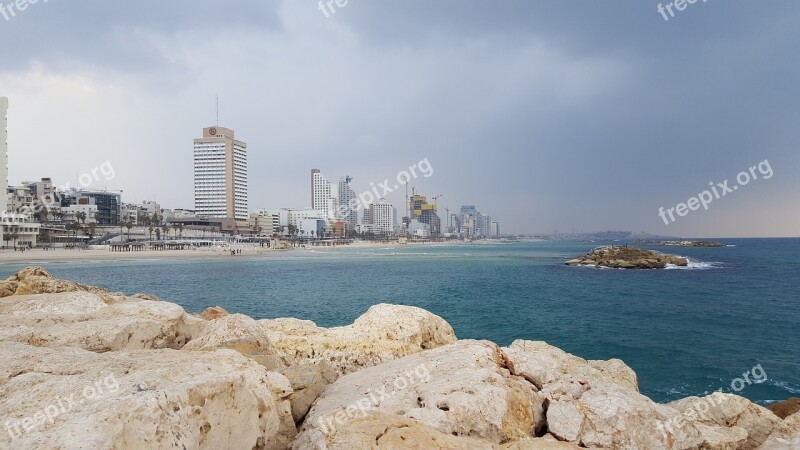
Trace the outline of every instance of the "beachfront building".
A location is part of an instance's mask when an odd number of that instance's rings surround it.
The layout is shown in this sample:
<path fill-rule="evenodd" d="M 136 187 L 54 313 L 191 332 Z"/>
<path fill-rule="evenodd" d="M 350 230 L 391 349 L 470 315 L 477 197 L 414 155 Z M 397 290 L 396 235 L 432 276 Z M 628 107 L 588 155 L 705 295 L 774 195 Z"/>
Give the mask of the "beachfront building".
<path fill-rule="evenodd" d="M 72 188 L 61 193 L 60 196 L 62 215 L 67 208 L 74 206 L 81 206 L 92 205 L 96 207 L 96 224 L 103 226 L 116 226 L 120 224 L 122 211 L 121 192 L 117 191 L 82 189 L 76 189 Z M 65 217 L 64 221 L 68 221 Z"/>
<path fill-rule="evenodd" d="M 3 186 L 8 186 L 8 156 L 7 127 L 7 117 L 9 104 L 7 97 L 0 97 L 0 182 L 4 183 Z M 6 207 L 8 203 L 7 194 L 6 190 L 1 190 L 0 207 L 6 209 L 5 213 L 9 213 Z"/>
<path fill-rule="evenodd" d="M 463 238 L 491 238 L 500 236 L 500 222 L 493 220 L 491 216 L 483 214 L 476 209 L 475 205 L 463 205 L 460 214 L 454 214 L 451 218 L 453 226 L 451 228 L 456 232 L 461 234 Z"/>
<path fill-rule="evenodd" d="M 203 218 L 229 218 L 246 223 L 248 219 L 248 199 L 247 144 L 235 139 L 233 130 L 220 127 L 208 127 L 203 130 L 203 137 L 194 140 L 194 205 L 197 216 Z"/>
<path fill-rule="evenodd" d="M 177 208 L 172 211 L 172 216 L 170 217 L 177 219 L 181 219 L 196 218 L 197 216 L 195 212 L 196 211 L 190 210 Z"/>
<path fill-rule="evenodd" d="M 391 234 L 395 232 L 394 206 L 383 199 L 381 199 L 378 203 L 369 205 L 369 222 L 373 227 L 374 232 L 377 234 Z"/>
<path fill-rule="evenodd" d="M 415 219 L 410 222 L 408 229 L 409 234 L 414 237 L 420 239 L 427 239 L 431 237 L 430 226 Z"/>
<path fill-rule="evenodd" d="M 14 247 L 32 247 L 37 245 L 37 239 L 40 232 L 41 225 L 30 217 L 23 214 L 14 214 L 3 212 L 0 216 L 0 236 L 5 247 L 13 246 Z"/>
<path fill-rule="evenodd" d="M 492 221 L 491 216 L 482 214 L 478 216 L 478 234 L 483 237 L 492 237 L 491 226 Z"/>
<path fill-rule="evenodd" d="M 41 225 L 35 221 L 31 214 L 22 214 L 9 211 L 7 207 L 9 202 L 7 189 L 0 189 L 0 204 L 4 210 L 0 215 L 0 240 L 6 245 L 31 247 L 36 245 Z M 8 145 L 7 136 L 8 130 L 7 125 L 8 99 L 0 96 L 0 180 L 4 186 L 8 186 Z"/>
<path fill-rule="evenodd" d="M 271 213 L 271 212 L 262 210 L 250 214 L 249 220 L 248 222 L 249 228 L 254 234 L 267 235 L 272 235 L 279 232 L 280 224 L 280 215 Z"/>
<path fill-rule="evenodd" d="M 98 223 L 99 211 L 97 205 L 89 204 L 78 204 L 61 208 L 61 218 L 64 223 L 77 223 L 81 224 Z"/>
<path fill-rule="evenodd" d="M 311 209 L 319 211 L 323 214 L 323 217 L 329 220 L 335 220 L 339 219 L 339 185 L 329 182 L 321 173 L 319 169 L 311 169 Z"/>
<path fill-rule="evenodd" d="M 162 219 L 162 223 L 168 219 L 165 215 L 164 212 L 159 203 L 155 201 L 145 201 L 140 204 L 135 204 L 121 203 L 121 221 L 126 222 L 130 221 L 134 226 L 138 226 L 147 224 L 149 220 L 156 216 Z M 174 215 L 170 212 L 170 219 L 174 218 Z"/>
<path fill-rule="evenodd" d="M 350 185 L 353 177 L 348 176 L 340 178 L 338 185 L 338 198 L 340 206 L 341 220 L 343 221 L 351 227 L 355 227 L 358 222 L 358 214 L 356 208 L 357 197 Z"/>
<path fill-rule="evenodd" d="M 432 236 L 436 236 L 440 234 L 441 230 L 441 221 L 437 214 L 437 208 L 435 204 L 431 204 L 427 202 L 427 197 L 415 193 L 411 197 L 409 202 L 410 212 L 410 217 L 411 221 L 415 220 L 428 225 Z"/>
<path fill-rule="evenodd" d="M 501 223 L 498 221 L 492 221 L 491 224 L 491 228 L 492 232 L 491 236 L 494 237 L 500 237 L 501 235 Z"/>
<path fill-rule="evenodd" d="M 60 203 L 59 196 L 50 178 L 42 178 L 41 181 L 32 182 L 28 181 L 23 181 L 19 186 L 9 186 L 7 190 L 7 201 L 6 210 L 10 213 L 27 214 L 37 219 L 41 222 L 51 221 L 55 220 L 60 212 Z"/>

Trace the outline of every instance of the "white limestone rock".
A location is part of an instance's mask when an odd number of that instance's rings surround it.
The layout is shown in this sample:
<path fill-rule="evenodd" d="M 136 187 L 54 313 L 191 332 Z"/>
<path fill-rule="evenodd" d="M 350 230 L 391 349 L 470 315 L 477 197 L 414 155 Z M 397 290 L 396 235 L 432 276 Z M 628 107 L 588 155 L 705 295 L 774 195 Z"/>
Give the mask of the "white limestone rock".
<path fill-rule="evenodd" d="M 417 420 L 442 433 L 457 436 L 479 438 L 493 445 L 533 437 L 544 427 L 542 402 L 533 385 L 509 372 L 505 356 L 495 344 L 485 341 L 469 341 L 465 340 L 373 367 L 342 377 L 324 390 L 307 415 L 295 448 L 325 448 L 320 445 L 349 427 L 352 420 L 363 417 L 371 410 Z"/>
<path fill-rule="evenodd" d="M 154 350 L 96 353 L 76 348 L 41 348 L 18 343 L 4 342 L 0 347 L 0 413 L 6 430 L 0 436 L 0 448 L 43 448 L 67 450 L 93 448 L 203 449 L 244 448 L 248 449 L 285 448 L 294 437 L 293 430 L 280 427 L 288 412 L 279 410 L 266 369 L 234 351 L 194 352 L 167 350 Z"/>
<path fill-rule="evenodd" d="M 456 338 L 451 326 L 440 317 L 417 307 L 380 304 L 372 307 L 352 325 L 328 329 L 317 327 L 313 322 L 294 319 L 261 320 L 259 323 L 283 359 L 290 365 L 327 360 L 340 375 L 351 373 L 361 369 L 455 342 Z"/>

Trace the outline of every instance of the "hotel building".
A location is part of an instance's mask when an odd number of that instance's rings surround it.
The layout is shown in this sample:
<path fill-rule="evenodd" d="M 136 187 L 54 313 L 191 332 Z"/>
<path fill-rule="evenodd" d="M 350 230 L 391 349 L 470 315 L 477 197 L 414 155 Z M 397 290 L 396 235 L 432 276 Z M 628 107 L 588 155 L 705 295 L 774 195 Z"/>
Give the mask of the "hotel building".
<path fill-rule="evenodd" d="M 322 212 L 324 218 L 331 220 L 335 220 L 340 219 L 339 214 L 339 187 L 334 183 L 329 182 L 321 173 L 319 169 L 311 169 L 311 195 L 312 205 L 311 209 Z"/>
<path fill-rule="evenodd" d="M 394 213 L 395 209 L 393 205 L 382 199 L 379 203 L 370 205 L 369 210 L 369 222 L 374 228 L 374 233 L 387 234 L 394 233 L 395 223 Z"/>
<path fill-rule="evenodd" d="M 194 203 L 197 216 L 203 218 L 230 218 L 239 221 L 248 221 L 248 210 L 247 144 L 235 139 L 233 130 L 220 127 L 208 127 L 203 130 L 203 137 L 194 140 Z"/>

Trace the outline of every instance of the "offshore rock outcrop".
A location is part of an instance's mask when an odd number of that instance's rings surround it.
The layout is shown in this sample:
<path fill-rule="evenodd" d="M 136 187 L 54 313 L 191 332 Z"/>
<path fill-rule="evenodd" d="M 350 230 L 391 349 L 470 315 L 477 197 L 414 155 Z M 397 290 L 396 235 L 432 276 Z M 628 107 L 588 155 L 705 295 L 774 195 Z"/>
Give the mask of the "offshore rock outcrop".
<path fill-rule="evenodd" d="M 672 265 L 684 267 L 688 265 L 688 260 L 677 256 L 663 254 L 653 251 L 624 245 L 624 246 L 599 247 L 592 250 L 585 256 L 570 260 L 565 264 L 572 266 L 587 266 L 604 267 L 620 269 L 664 269 L 668 265 Z"/>
<path fill-rule="evenodd" d="M 688 450 L 784 450 L 800 448 L 800 412 L 783 419 L 739 396 L 717 393 L 701 398 L 692 397 L 660 405 L 639 393 L 636 372 L 619 360 L 587 361 L 543 342 L 517 341 L 504 349 L 488 341 L 457 340 L 452 329 L 443 319 L 419 308 L 377 304 L 349 326 L 327 329 L 296 319 L 257 320 L 216 309 L 199 319 L 171 303 L 106 293 L 53 278 L 35 267 L 12 277 L 15 284 L 0 301 L 0 374 L 0 448 L 229 449 L 469 449 L 514 450 L 594 448 Z"/>

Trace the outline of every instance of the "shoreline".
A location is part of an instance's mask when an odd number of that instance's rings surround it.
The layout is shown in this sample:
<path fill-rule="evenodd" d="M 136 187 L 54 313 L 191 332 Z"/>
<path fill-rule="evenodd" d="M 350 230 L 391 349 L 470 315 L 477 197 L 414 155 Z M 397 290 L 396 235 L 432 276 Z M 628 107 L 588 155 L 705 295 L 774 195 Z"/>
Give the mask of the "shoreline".
<path fill-rule="evenodd" d="M 40 248 L 29 249 L 23 252 L 10 249 L 0 250 L 0 266 L 19 264 L 36 264 L 48 262 L 97 261 L 179 259 L 217 259 L 223 257 L 234 258 L 263 256 L 267 257 L 281 255 L 298 251 L 314 251 L 325 252 L 335 250 L 350 249 L 354 250 L 390 248 L 437 246 L 476 245 L 500 245 L 502 242 L 484 241 L 469 242 L 455 241 L 447 242 L 432 242 L 400 244 L 396 242 L 357 242 L 349 245 L 327 246 L 314 246 L 300 247 L 282 250 L 275 250 L 258 246 L 246 245 L 227 247 L 213 247 L 200 249 L 128 252 L 112 252 L 107 249 L 51 249 L 46 251 Z M 231 249 L 241 249 L 241 254 L 234 255 L 230 254 Z"/>

